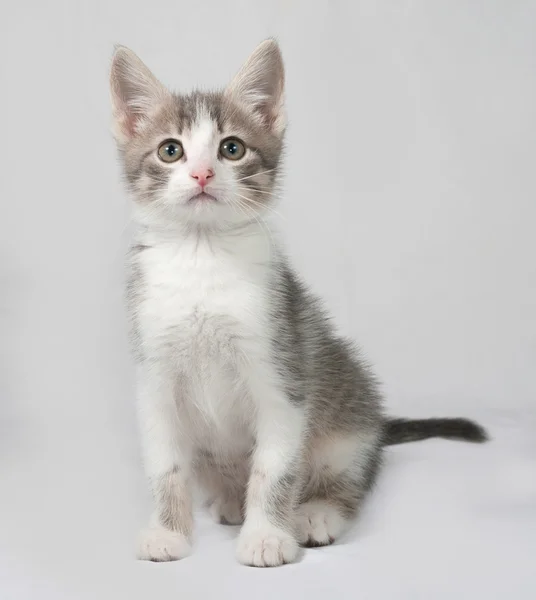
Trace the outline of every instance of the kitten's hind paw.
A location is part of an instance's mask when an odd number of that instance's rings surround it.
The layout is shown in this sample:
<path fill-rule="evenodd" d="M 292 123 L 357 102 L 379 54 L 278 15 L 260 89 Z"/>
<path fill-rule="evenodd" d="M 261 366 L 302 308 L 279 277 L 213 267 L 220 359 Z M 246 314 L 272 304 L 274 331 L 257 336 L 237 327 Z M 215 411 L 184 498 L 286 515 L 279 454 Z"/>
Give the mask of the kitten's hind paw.
<path fill-rule="evenodd" d="M 216 523 L 227 525 L 241 525 L 243 522 L 242 508 L 238 499 L 233 499 L 225 501 L 217 499 L 210 504 L 209 511 L 212 517 Z"/>
<path fill-rule="evenodd" d="M 154 527 L 143 531 L 140 537 L 137 553 L 137 558 L 141 560 L 146 560 L 156 562 L 162 562 L 179 560 L 187 556 L 191 553 L 191 547 L 189 542 L 183 534 L 165 529 L 160 527 Z"/>
<path fill-rule="evenodd" d="M 298 538 L 301 545 L 308 547 L 317 547 L 329 545 L 333 543 L 343 530 L 345 521 L 335 508 L 321 500 L 307 502 L 299 506 L 297 513 L 297 518 Z"/>

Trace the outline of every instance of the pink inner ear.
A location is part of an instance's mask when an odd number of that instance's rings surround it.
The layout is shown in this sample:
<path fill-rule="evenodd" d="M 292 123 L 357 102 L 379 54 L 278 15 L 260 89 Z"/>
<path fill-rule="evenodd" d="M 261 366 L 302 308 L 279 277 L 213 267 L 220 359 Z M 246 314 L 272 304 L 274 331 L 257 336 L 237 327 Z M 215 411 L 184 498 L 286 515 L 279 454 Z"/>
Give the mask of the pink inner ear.
<path fill-rule="evenodd" d="M 133 113 L 126 113 L 123 118 L 123 128 L 126 134 L 130 137 L 134 136 L 136 132 L 136 125 L 138 120 Z"/>
<path fill-rule="evenodd" d="M 125 102 L 121 102 L 118 108 L 118 121 L 121 129 L 127 137 L 131 137 L 135 136 L 137 124 L 140 118 L 141 117 L 131 110 Z"/>

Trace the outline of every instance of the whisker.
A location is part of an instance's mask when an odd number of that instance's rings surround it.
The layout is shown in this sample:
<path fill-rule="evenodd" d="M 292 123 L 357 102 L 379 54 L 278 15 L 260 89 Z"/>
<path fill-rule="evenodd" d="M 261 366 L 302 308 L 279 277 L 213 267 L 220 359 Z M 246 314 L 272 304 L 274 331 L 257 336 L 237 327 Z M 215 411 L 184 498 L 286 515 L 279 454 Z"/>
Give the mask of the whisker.
<path fill-rule="evenodd" d="M 274 195 L 275 192 L 272 191 L 262 190 L 256 188 L 252 188 L 244 186 L 238 186 L 239 188 L 240 189 L 248 191 L 253 191 L 257 193 L 260 193 L 268 195 Z"/>
<path fill-rule="evenodd" d="M 277 216 L 282 219 L 285 220 L 285 218 L 276 210 L 273 207 L 265 205 L 251 198 L 245 196 L 238 193 L 236 193 L 236 195 L 243 199 L 260 208 L 265 209 L 270 211 Z"/>
<path fill-rule="evenodd" d="M 234 209 L 238 208 L 236 204 L 231 202 L 227 204 L 231 207 L 231 208 L 235 214 L 238 214 L 238 212 Z M 247 214 L 242 211 L 241 211 L 244 215 L 247 219 Z"/>
<path fill-rule="evenodd" d="M 262 226 L 258 220 L 257 217 L 254 212 L 242 201 L 235 197 L 234 200 L 233 205 L 235 202 L 237 206 L 245 217 L 247 219 L 251 218 L 249 217 L 251 216 L 260 225 L 262 230 Z"/>
<path fill-rule="evenodd" d="M 245 177 L 243 177 L 237 180 L 238 182 L 243 181 L 247 179 L 269 173 L 270 173 L 276 170 L 274 169 L 270 169 L 268 170 L 256 173 L 253 174 Z"/>
<path fill-rule="evenodd" d="M 274 238 L 268 225 L 265 221 L 260 215 L 256 215 L 253 210 L 252 210 L 246 205 L 244 205 L 243 201 L 239 200 L 235 198 L 236 201 L 246 209 L 249 209 L 252 216 L 259 225 L 261 229 L 267 234 L 270 239 L 272 247 L 276 246 Z"/>
<path fill-rule="evenodd" d="M 238 208 L 243 215 L 248 219 L 248 215 L 246 211 L 243 206 L 239 203 L 231 203 L 231 206 Z"/>

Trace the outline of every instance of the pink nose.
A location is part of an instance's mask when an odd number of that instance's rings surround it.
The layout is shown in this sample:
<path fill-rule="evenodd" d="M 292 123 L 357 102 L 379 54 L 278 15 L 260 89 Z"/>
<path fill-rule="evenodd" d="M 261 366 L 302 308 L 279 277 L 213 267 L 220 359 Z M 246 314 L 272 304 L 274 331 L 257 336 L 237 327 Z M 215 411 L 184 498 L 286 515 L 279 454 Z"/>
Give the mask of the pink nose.
<path fill-rule="evenodd" d="M 200 168 L 196 169 L 190 173 L 190 176 L 197 181 L 203 189 L 206 185 L 208 180 L 214 176 L 213 170 L 208 168 Z"/>

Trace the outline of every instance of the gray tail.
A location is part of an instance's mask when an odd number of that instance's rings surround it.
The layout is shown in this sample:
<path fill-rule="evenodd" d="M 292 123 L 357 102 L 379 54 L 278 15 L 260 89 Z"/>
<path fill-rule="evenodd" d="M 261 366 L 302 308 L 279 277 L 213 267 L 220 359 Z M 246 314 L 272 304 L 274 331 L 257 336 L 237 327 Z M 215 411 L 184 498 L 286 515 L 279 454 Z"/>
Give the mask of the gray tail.
<path fill-rule="evenodd" d="M 436 437 L 448 439 L 479 443 L 486 442 L 489 438 L 487 432 L 482 426 L 470 420 L 462 418 L 432 418 L 415 420 L 398 418 L 396 419 L 387 419 L 385 426 L 385 445 L 393 445 L 403 443 L 423 440 Z"/>

